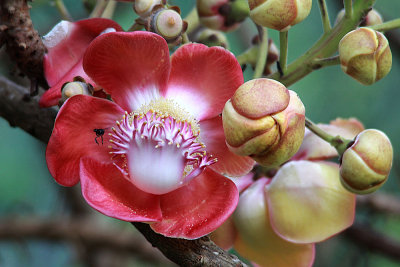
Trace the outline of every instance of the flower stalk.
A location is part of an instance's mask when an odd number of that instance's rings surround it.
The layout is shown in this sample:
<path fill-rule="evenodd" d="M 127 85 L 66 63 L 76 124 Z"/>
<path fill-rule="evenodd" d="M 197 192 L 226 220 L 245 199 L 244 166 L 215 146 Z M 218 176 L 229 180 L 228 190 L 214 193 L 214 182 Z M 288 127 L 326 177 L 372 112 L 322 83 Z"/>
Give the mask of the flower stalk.
<path fill-rule="evenodd" d="M 385 22 L 381 24 L 374 25 L 367 28 L 369 28 L 378 31 L 383 32 L 388 31 L 394 29 L 400 28 L 400 18 L 396 18 L 398 19 L 395 19 Z"/>
<path fill-rule="evenodd" d="M 321 16 L 324 32 L 324 33 L 329 31 L 331 28 L 330 20 L 329 19 L 329 15 L 327 7 L 325 0 L 319 0 L 318 2 L 320 10 Z"/>
<path fill-rule="evenodd" d="M 60 14 L 63 20 L 73 21 L 73 20 L 64 3 L 62 0 L 54 0 L 55 6 Z"/>
<path fill-rule="evenodd" d="M 286 73 L 287 60 L 288 46 L 288 31 L 281 31 L 279 35 L 280 41 L 280 57 L 279 62 L 281 70 L 283 74 L 282 76 L 284 76 Z"/>
<path fill-rule="evenodd" d="M 308 118 L 306 116 L 305 121 L 305 125 L 308 129 L 319 137 L 327 142 L 336 149 L 340 156 L 341 155 L 342 155 L 347 148 L 348 144 L 352 141 L 347 139 L 346 139 L 338 135 L 337 136 L 333 136 L 329 134 L 323 130 L 315 124 Z"/>
<path fill-rule="evenodd" d="M 261 77 L 265 67 L 267 59 L 268 51 L 268 33 L 266 28 L 257 25 L 257 28 L 260 36 L 261 42 L 259 46 L 258 57 L 257 63 L 255 69 L 253 77 L 254 79 L 259 78 Z"/>

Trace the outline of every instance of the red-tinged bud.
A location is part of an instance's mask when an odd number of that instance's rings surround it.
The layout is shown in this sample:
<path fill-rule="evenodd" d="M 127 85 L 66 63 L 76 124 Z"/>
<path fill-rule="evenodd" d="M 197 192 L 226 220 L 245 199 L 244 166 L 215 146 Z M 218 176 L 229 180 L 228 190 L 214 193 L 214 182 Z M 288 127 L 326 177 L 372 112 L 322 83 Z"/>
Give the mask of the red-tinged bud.
<path fill-rule="evenodd" d="M 211 29 L 224 31 L 228 31 L 236 29 L 243 20 L 248 16 L 249 12 L 249 8 L 246 1 L 240 0 L 197 0 L 197 10 L 199 15 L 199 19 L 202 24 L 207 27 Z"/>
<path fill-rule="evenodd" d="M 367 26 L 371 26 L 383 23 L 383 19 L 379 12 L 378 13 L 375 9 L 371 9 L 367 14 L 365 18 L 361 21 L 360 26 L 363 27 Z M 343 8 L 338 14 L 335 23 L 335 25 L 343 18 L 345 14 L 345 10 Z"/>
<path fill-rule="evenodd" d="M 368 28 L 359 28 L 346 34 L 339 43 L 339 53 L 342 70 L 356 80 L 365 85 L 369 85 L 374 83 L 387 75 L 390 71 L 392 64 L 392 54 L 386 37 L 381 33 Z"/>
<path fill-rule="evenodd" d="M 303 139 L 305 128 L 305 111 L 304 106 L 295 92 L 288 90 L 280 83 L 274 80 L 261 78 L 249 81 L 238 88 L 234 95 L 226 104 L 223 111 L 223 125 L 227 144 L 230 150 L 237 154 L 245 156 L 250 156 L 259 163 L 266 166 L 278 166 L 288 160 L 294 155 L 301 145 Z"/>
<path fill-rule="evenodd" d="M 393 154 L 393 149 L 389 138 L 381 131 L 373 129 L 367 129 L 357 135 L 352 145 L 344 152 L 342 156 L 340 169 L 341 181 L 344 187 L 353 193 L 362 194 L 366 194 L 374 192 L 386 182 L 392 166 Z"/>
<path fill-rule="evenodd" d="M 286 31 L 292 26 L 302 21 L 309 15 L 311 8 L 312 4 L 312 0 L 248 0 L 249 5 L 250 9 L 250 16 L 253 21 L 258 24 L 266 27 L 281 31 Z"/>

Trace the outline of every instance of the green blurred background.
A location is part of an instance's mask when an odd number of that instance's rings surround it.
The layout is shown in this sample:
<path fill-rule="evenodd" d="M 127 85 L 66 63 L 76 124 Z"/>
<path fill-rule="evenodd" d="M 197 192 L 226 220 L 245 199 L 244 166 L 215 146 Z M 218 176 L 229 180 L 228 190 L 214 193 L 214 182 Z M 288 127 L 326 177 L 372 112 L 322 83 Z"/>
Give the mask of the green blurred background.
<path fill-rule="evenodd" d="M 356 117 L 368 128 L 376 128 L 385 132 L 391 140 L 394 147 L 394 166 L 388 181 L 380 191 L 400 196 L 400 164 L 397 152 L 400 148 L 400 106 L 397 102 L 400 98 L 400 47 L 392 46 L 393 68 L 387 77 L 371 86 L 364 86 L 342 73 L 339 66 L 328 67 L 311 74 L 290 88 L 298 93 L 306 107 L 306 115 L 315 122 L 327 123 L 338 117 Z M 45 160 L 45 145 L 19 129 L 10 127 L 4 119 L 0 118 L 0 218 L 11 216 L 27 218 L 31 216 L 47 216 L 51 218 L 68 214 L 70 211 L 65 199 L 64 188 L 56 184 L 48 172 Z M 19 240 L 11 241 L 0 241 L 0 266 L 87 266 L 79 258 L 73 247 L 69 243 L 34 240 L 30 241 Z M 396 262 L 382 255 L 371 252 L 340 235 L 317 245 L 317 254 L 314 266 L 400 266 L 400 262 Z M 307 50 L 321 36 L 322 28 L 317 1 L 314 1 L 310 16 L 302 23 L 292 28 L 289 33 L 289 63 Z M 356 221 L 366 223 L 400 242 L 400 217 L 376 213 L 366 209 L 358 209 Z M 43 36 L 61 19 L 52 1 L 38 0 L 32 3 L 31 15 L 36 29 Z M 239 30 L 228 34 L 231 50 L 236 54 L 241 53 L 249 44 L 256 31 L 250 20 L 246 20 Z M 124 29 L 128 29 L 136 18 L 129 3 L 118 3 L 114 18 Z M 377 0 L 375 7 L 387 20 L 400 16 L 400 1 L 386 0 Z M 80 0 L 65 0 L 65 4 L 75 20 L 86 18 L 88 14 Z M 0 57 L 0 73 L 14 79 L 15 68 L 11 67 L 3 48 Z M 195 1 L 177 0 L 171 2 L 180 6 L 184 17 L 190 11 Z M 327 0 L 331 21 L 335 20 L 335 15 L 340 8 L 341 1 Z M 127 256 L 123 262 L 123 266 L 151 266 L 151 264 Z M 134 228 L 103 216 L 97 217 L 105 223 Z M 270 30 L 269 35 L 279 44 L 277 31 Z M 245 79 L 251 79 L 251 68 L 245 70 Z M 395 34 L 400 35 L 398 29 Z"/>

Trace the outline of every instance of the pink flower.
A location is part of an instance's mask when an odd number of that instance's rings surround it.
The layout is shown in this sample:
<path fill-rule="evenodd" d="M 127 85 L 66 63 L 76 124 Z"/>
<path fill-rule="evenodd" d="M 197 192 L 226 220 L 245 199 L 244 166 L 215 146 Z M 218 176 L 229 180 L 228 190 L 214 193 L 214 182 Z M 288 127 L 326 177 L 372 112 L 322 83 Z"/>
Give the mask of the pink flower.
<path fill-rule="evenodd" d="M 83 196 L 92 207 L 106 215 L 123 220 L 149 222 L 153 230 L 166 236 L 193 239 L 208 234 L 224 222 L 235 209 L 238 199 L 238 192 L 233 182 L 221 175 L 239 176 L 249 172 L 254 162 L 246 157 L 241 157 L 229 152 L 225 142 L 220 114 L 225 103 L 233 94 L 237 87 L 244 82 L 240 66 L 232 54 L 221 48 L 211 48 L 198 44 L 188 44 L 181 47 L 170 58 L 167 44 L 161 36 L 147 32 L 114 32 L 99 36 L 90 44 L 83 58 L 83 68 L 93 81 L 111 95 L 113 101 L 82 95 L 75 96 L 66 101 L 59 111 L 46 153 L 48 168 L 58 183 L 69 187 L 81 181 Z"/>
<path fill-rule="evenodd" d="M 62 21 L 55 26 L 47 35 L 43 37 L 43 41 L 48 51 L 44 58 L 44 70 L 46 79 L 50 87 L 42 96 L 39 102 L 40 107 L 48 107 L 56 105 L 61 98 L 61 88 L 64 83 L 73 81 L 74 77 L 80 76 L 93 85 L 93 82 L 84 71 L 82 65 L 83 55 L 90 43 L 103 32 L 116 31 L 121 31 L 122 29 L 117 23 L 109 19 L 97 18 L 93 18 L 74 22 Z"/>

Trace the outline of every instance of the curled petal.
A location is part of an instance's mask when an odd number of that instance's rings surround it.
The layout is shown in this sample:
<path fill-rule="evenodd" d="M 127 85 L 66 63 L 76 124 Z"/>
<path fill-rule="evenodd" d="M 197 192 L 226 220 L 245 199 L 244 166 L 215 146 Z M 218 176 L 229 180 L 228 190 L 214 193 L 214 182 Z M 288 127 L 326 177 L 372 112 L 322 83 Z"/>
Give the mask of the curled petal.
<path fill-rule="evenodd" d="M 190 239 L 195 239 L 210 233 L 219 227 L 233 212 L 237 204 L 238 198 L 238 190 L 233 182 L 209 169 L 205 169 L 202 174 L 192 180 L 189 184 L 174 191 L 161 196 L 161 206 L 163 221 L 151 224 L 153 230 L 163 235 L 171 237 Z"/>
<path fill-rule="evenodd" d="M 222 120 L 219 116 L 212 119 L 206 120 L 200 123 L 201 130 L 200 134 L 201 140 L 205 143 L 207 151 L 219 160 L 217 163 L 210 166 L 213 170 L 224 175 L 237 177 L 242 176 L 248 173 L 253 167 L 255 162 L 250 157 L 237 155 L 229 150 L 227 146 L 225 141 L 225 137 L 222 125 Z"/>
<path fill-rule="evenodd" d="M 174 99 L 200 121 L 214 117 L 221 113 L 225 103 L 234 93 L 237 88 L 243 83 L 243 77 L 241 68 L 234 55 L 227 50 L 220 47 L 210 47 L 200 44 L 188 44 L 179 48 L 172 56 L 172 66 L 170 79 L 168 85 L 168 89 L 166 93 L 166 97 Z"/>
<path fill-rule="evenodd" d="M 277 172 L 267 189 L 267 197 L 271 224 L 277 234 L 288 241 L 298 243 L 310 243 L 322 241 L 342 231 L 353 224 L 354 219 L 355 205 L 355 195 L 350 193 L 344 189 L 340 182 L 339 169 L 337 164 L 322 162 L 294 161 L 286 164 Z"/>
<path fill-rule="evenodd" d="M 152 222 L 161 220 L 161 211 L 160 207 L 159 196 L 143 192 L 137 188 L 123 176 L 121 172 L 111 163 L 107 164 L 101 163 L 89 158 L 82 158 L 80 166 L 80 173 L 82 189 L 82 193 L 87 202 L 95 209 L 108 216 L 122 220 L 129 221 Z"/>
<path fill-rule="evenodd" d="M 274 266 L 278 267 L 295 266 L 311 266 L 314 259 L 315 249 L 314 244 L 297 244 L 286 241 L 277 235 L 272 228 L 268 219 L 268 208 L 266 204 L 265 193 L 265 187 L 268 182 L 267 178 L 261 178 L 255 182 L 252 186 L 245 190 L 240 197 L 239 203 L 233 217 L 238 233 L 238 237 L 235 242 L 234 247 L 242 256 L 263 266 Z"/>
<path fill-rule="evenodd" d="M 121 118 L 123 114 L 123 110 L 114 103 L 107 100 L 82 95 L 78 95 L 67 100 L 58 113 L 53 131 L 46 150 L 46 159 L 49 171 L 58 183 L 65 186 L 72 186 L 79 182 L 79 167 L 80 157 L 89 156 L 99 161 L 111 161 L 108 146 L 108 134 L 115 122 Z M 94 129 L 104 129 L 104 135 L 98 137 Z"/>
<path fill-rule="evenodd" d="M 105 91 L 110 94 L 114 101 L 118 104 L 125 110 L 129 112 L 137 109 L 144 104 L 159 97 L 165 89 L 170 69 L 169 54 L 168 46 L 163 38 L 156 34 L 148 32 L 141 32 L 137 31 L 128 33 L 118 32 L 105 34 L 100 36 L 93 41 L 88 48 L 84 56 L 83 63 L 84 70 L 94 81 L 98 85 L 104 88 Z"/>

